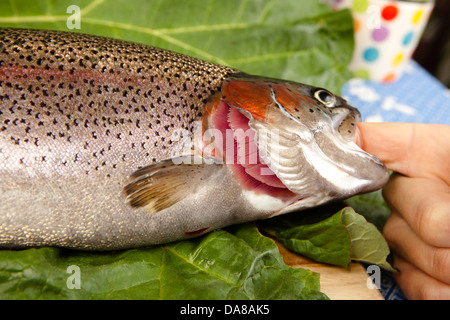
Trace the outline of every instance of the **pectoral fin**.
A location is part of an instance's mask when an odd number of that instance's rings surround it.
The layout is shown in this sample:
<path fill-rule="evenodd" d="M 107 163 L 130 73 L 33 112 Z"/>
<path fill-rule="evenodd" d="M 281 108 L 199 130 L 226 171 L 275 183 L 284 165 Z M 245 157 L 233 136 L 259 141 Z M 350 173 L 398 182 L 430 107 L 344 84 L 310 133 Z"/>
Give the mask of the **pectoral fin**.
<path fill-rule="evenodd" d="M 145 207 L 149 212 L 154 213 L 170 207 L 190 194 L 194 193 L 201 187 L 204 180 L 220 168 L 222 164 L 215 163 L 214 159 L 191 155 L 162 161 L 139 169 L 130 176 L 130 180 L 123 190 L 127 203 L 133 208 Z"/>

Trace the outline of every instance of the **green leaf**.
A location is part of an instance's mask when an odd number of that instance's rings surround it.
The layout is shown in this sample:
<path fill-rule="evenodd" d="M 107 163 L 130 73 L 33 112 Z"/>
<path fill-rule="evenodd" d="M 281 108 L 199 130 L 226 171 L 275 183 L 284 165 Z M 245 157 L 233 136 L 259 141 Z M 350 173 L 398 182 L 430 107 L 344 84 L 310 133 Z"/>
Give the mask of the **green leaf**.
<path fill-rule="evenodd" d="M 344 201 L 347 205 L 355 209 L 355 211 L 364 216 L 366 220 L 372 223 L 376 226 L 378 230 L 382 231 L 385 223 L 390 214 L 390 209 L 384 200 L 381 189 L 370 193 L 354 196 Z"/>
<path fill-rule="evenodd" d="M 263 229 L 277 237 L 286 248 L 317 261 L 347 268 L 351 260 L 374 264 L 378 265 L 388 270 L 393 270 L 387 260 L 390 252 L 387 244 L 382 235 L 373 224 L 367 222 L 365 218 L 348 206 L 327 218 L 317 221 L 312 220 L 308 215 L 318 216 L 317 211 L 327 207 L 324 207 L 310 211 L 285 215 L 262 223 Z M 328 210 L 318 214 L 327 214 Z"/>
<path fill-rule="evenodd" d="M 341 224 L 341 213 L 339 212 L 322 220 L 316 221 L 308 221 L 308 215 L 312 215 L 317 216 L 317 210 L 308 211 L 289 214 L 262 222 L 263 229 L 271 234 L 275 235 L 284 246 L 290 250 L 312 259 L 316 261 L 335 265 L 343 267 L 347 267 L 350 264 L 351 240 L 348 230 Z"/>
<path fill-rule="evenodd" d="M 375 264 L 387 270 L 392 271 L 394 270 L 390 264 L 387 261 L 390 251 L 388 246 L 385 240 L 381 234 L 373 224 L 367 222 L 363 216 L 356 213 L 353 208 L 348 207 L 343 209 L 341 215 L 342 223 L 349 231 L 351 239 L 351 260 L 363 262 L 371 264 Z"/>
<path fill-rule="evenodd" d="M 212 233 L 201 238 L 151 248 L 135 249 L 117 252 L 86 252 L 49 248 L 31 249 L 19 251 L 0 250 L 0 299 L 199 299 L 327 299 L 319 290 L 319 278 L 317 274 L 307 270 L 291 268 L 285 265 L 274 242 L 260 234 L 254 224 L 245 224 Z M 71 289 L 67 284 L 73 274 L 67 271 L 68 266 L 79 266 L 80 289 Z"/>
<path fill-rule="evenodd" d="M 350 11 L 332 12 L 328 6 L 316 0 L 285 0 L 281 1 L 201 0 L 190 1 L 182 0 L 135 0 L 131 1 L 115 0 L 72 0 L 68 1 L 28 0 L 0 2 L 0 26 L 7 26 L 62 30 L 107 36 L 156 46 L 183 53 L 213 62 L 234 67 L 248 73 L 291 80 L 324 87 L 339 94 L 343 85 L 352 75 L 347 69 L 352 55 L 353 45 L 353 24 Z M 71 5 L 79 6 L 81 15 L 80 29 L 68 30 L 67 21 L 73 13 L 67 13 L 67 8 Z"/>

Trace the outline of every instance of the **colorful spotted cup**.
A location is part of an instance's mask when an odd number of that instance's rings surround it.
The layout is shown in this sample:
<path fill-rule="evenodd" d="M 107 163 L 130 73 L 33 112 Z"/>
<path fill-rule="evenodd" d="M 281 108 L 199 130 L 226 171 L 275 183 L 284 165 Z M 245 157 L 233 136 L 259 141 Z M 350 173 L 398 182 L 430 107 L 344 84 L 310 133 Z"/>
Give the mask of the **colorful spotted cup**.
<path fill-rule="evenodd" d="M 355 47 L 350 69 L 354 72 L 355 76 L 381 82 L 388 82 L 395 81 L 401 74 L 407 61 L 411 58 L 423 32 L 434 5 L 434 1 L 424 2 L 377 0 L 334 0 L 333 7 L 337 10 L 350 8 L 354 17 Z"/>

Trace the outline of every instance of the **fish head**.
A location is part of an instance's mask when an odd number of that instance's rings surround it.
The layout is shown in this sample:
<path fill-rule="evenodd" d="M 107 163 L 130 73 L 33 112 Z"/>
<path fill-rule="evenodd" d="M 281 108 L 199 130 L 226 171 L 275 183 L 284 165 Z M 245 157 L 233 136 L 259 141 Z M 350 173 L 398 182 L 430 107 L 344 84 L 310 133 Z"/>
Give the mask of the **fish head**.
<path fill-rule="evenodd" d="M 228 129 L 233 132 L 233 145 L 226 143 L 221 144 L 223 157 L 239 179 L 244 187 L 258 193 L 266 194 L 283 200 L 284 205 L 276 210 L 278 214 L 319 205 L 328 201 L 347 198 L 360 193 L 365 193 L 379 189 L 387 182 L 389 174 L 385 166 L 377 157 L 362 150 L 354 142 L 357 131 L 357 123 L 361 118 L 359 111 L 350 105 L 342 98 L 324 89 L 287 81 L 245 76 L 227 79 L 222 86 L 221 97 L 216 106 L 212 123 L 229 138 Z"/>

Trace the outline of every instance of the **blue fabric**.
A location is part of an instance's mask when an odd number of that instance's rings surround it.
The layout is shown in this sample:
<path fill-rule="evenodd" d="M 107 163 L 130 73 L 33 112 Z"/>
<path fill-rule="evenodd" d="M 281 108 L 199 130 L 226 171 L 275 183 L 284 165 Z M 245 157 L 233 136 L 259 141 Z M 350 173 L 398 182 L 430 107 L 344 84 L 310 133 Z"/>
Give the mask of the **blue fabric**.
<path fill-rule="evenodd" d="M 396 284 L 391 272 L 385 270 L 380 268 L 380 273 L 379 286 L 379 290 L 383 297 L 387 300 L 406 300 L 405 296 L 398 285 Z M 369 276 L 374 277 L 373 270 L 367 269 L 372 266 L 369 264 L 362 263 L 366 270 Z"/>
<path fill-rule="evenodd" d="M 410 61 L 404 73 L 396 82 L 384 84 L 361 79 L 353 79 L 346 83 L 342 89 L 342 96 L 352 105 L 360 110 L 363 121 L 380 122 L 396 122 L 450 124 L 450 91 L 418 64 L 414 61 Z M 381 274 L 380 291 L 386 300 L 406 300 L 405 296 L 394 280 L 391 273 L 383 270 Z"/>
<path fill-rule="evenodd" d="M 342 89 L 342 96 L 352 105 L 360 110 L 362 114 L 363 121 L 386 122 L 434 123 L 450 125 L 450 91 L 419 65 L 414 61 L 410 61 L 404 73 L 396 82 L 384 84 L 361 79 L 353 79 L 346 83 Z"/>
<path fill-rule="evenodd" d="M 380 291 L 383 296 L 386 300 L 406 300 L 406 298 L 400 288 L 396 283 L 392 276 L 392 273 L 384 270 L 381 273 L 381 278 Z"/>

